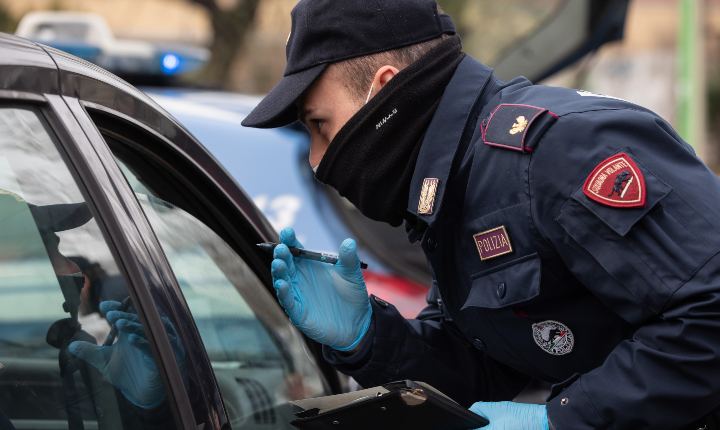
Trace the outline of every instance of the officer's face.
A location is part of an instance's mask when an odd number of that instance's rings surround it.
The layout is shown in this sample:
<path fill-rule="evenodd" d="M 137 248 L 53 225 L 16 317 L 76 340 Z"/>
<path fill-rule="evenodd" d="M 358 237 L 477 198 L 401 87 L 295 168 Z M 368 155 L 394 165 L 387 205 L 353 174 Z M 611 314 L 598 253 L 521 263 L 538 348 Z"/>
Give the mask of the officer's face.
<path fill-rule="evenodd" d="M 339 69 L 331 66 L 323 74 L 309 89 L 299 104 L 300 118 L 307 128 L 310 134 L 311 142 L 309 158 L 309 162 L 312 167 L 318 166 L 330 144 L 338 132 L 347 122 L 362 106 L 363 102 L 351 93 L 343 82 Z"/>

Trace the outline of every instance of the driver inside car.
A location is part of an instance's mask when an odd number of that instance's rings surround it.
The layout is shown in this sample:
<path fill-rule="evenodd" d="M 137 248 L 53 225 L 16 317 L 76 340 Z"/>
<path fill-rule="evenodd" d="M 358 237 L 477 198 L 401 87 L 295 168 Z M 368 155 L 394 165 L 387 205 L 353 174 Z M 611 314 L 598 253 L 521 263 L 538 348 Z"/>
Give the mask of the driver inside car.
<path fill-rule="evenodd" d="M 129 296 L 122 302 L 111 300 L 89 303 L 101 299 L 91 293 L 92 286 L 89 278 L 74 261 L 60 251 L 61 240 L 57 233 L 67 231 L 84 225 L 93 218 L 86 203 L 38 205 L 28 203 L 13 193 L 0 190 L 0 199 L 6 231 L 14 230 L 20 234 L 36 228 L 65 300 L 61 307 L 70 316 L 53 322 L 47 330 L 46 342 L 59 350 L 58 359 L 69 430 L 83 430 L 83 420 L 92 415 L 100 397 L 108 398 L 115 390 L 122 395 L 117 395 L 118 412 L 125 428 L 161 429 L 174 427 L 166 401 L 167 396 L 160 371 L 155 362 L 142 324 L 133 310 Z M 89 334 L 84 324 L 86 314 L 98 309 L 109 325 L 110 332 L 103 341 L 98 342 L 97 333 L 102 333 L 98 323 L 94 322 L 96 336 Z M 185 355 L 173 326 L 166 318 L 162 319 L 179 362 L 183 364 Z M 1 411 L 0 416 L 0 430 L 15 430 L 14 425 Z M 3 238 L 6 243 L 19 243 Z M 15 252 L 27 252 L 20 247 Z M 104 332 L 109 330 L 105 323 Z"/>

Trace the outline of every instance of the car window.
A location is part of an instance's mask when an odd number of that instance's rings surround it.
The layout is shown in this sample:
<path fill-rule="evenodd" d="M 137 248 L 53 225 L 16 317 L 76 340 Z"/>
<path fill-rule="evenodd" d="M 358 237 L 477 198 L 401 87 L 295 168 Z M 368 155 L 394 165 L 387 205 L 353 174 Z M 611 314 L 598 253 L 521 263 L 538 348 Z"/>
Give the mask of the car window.
<path fill-rule="evenodd" d="M 459 32 L 463 39 L 463 46 L 466 51 L 486 64 L 493 66 L 507 49 L 530 35 L 536 30 L 568 0 L 505 0 L 501 1 L 491 0 L 439 0 L 439 4 L 453 17 Z"/>
<path fill-rule="evenodd" d="M 120 272 L 100 229 L 53 140 L 40 112 L 20 107 L 0 106 L 0 429 L 81 429 L 85 428 L 118 429 L 156 428 L 158 424 L 173 426 L 164 386 L 156 363 L 149 349 L 134 341 L 131 346 L 127 330 L 113 332 L 105 317 L 111 306 L 125 302 L 125 310 L 132 313 L 134 309 L 124 277 Z M 135 324 L 137 340 L 147 342 L 140 320 Z M 134 379 L 145 381 L 145 386 L 132 385 Z"/>
<path fill-rule="evenodd" d="M 173 201 L 172 193 L 166 192 L 174 185 L 157 178 L 168 178 L 157 165 L 145 164 L 148 158 L 132 157 L 125 151 L 117 151 L 122 144 L 108 136 L 104 136 L 118 157 L 118 162 L 155 232 L 184 295 L 212 364 L 233 429 L 253 429 L 257 428 L 280 429 L 288 428 L 293 413 L 287 401 L 324 394 L 324 384 L 314 361 L 305 349 L 305 344 L 260 280 L 241 256 L 219 235 L 191 212 L 183 208 L 184 203 Z"/>

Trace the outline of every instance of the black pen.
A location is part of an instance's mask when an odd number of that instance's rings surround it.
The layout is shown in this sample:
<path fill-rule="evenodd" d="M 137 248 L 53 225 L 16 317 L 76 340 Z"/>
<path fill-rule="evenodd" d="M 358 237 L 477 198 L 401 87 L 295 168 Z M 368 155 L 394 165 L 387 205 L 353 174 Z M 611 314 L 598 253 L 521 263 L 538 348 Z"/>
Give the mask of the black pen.
<path fill-rule="evenodd" d="M 338 255 L 320 252 L 310 251 L 305 249 L 293 247 L 288 247 L 292 255 L 299 258 L 317 261 L 331 264 L 335 264 L 339 259 Z M 258 247 L 268 252 L 272 253 L 274 249 L 279 243 L 267 242 L 263 243 L 257 244 Z M 367 269 L 368 265 L 361 261 L 360 264 L 361 269 Z"/>
<path fill-rule="evenodd" d="M 117 327 L 113 324 L 110 332 L 104 341 L 103 346 L 111 346 L 114 342 L 117 335 Z M 126 312 L 129 308 L 131 303 L 131 299 L 128 295 L 121 303 L 119 311 Z"/>

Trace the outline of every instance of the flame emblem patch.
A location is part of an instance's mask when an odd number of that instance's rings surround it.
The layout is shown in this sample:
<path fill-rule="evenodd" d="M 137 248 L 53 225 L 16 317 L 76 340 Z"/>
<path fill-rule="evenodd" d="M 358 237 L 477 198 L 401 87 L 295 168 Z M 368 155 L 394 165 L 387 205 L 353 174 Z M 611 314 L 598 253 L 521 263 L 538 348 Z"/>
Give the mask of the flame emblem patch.
<path fill-rule="evenodd" d="M 534 341 L 542 350 L 552 355 L 560 356 L 568 354 L 573 350 L 574 344 L 574 336 L 571 330 L 564 324 L 557 321 L 549 320 L 533 324 L 532 329 Z"/>
<path fill-rule="evenodd" d="M 607 206 L 619 208 L 639 208 L 645 206 L 646 194 L 646 189 L 644 176 L 637 165 L 627 153 L 620 153 L 610 157 L 599 164 L 587 178 L 583 187 L 584 194 L 593 201 Z"/>

